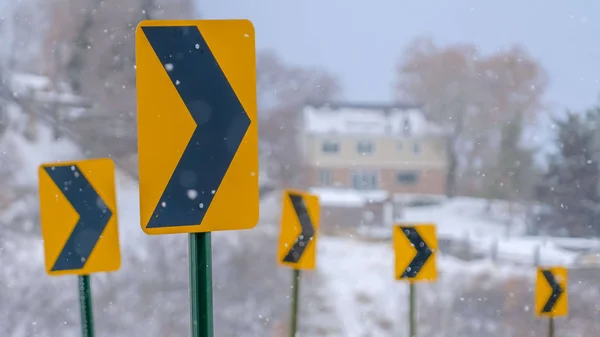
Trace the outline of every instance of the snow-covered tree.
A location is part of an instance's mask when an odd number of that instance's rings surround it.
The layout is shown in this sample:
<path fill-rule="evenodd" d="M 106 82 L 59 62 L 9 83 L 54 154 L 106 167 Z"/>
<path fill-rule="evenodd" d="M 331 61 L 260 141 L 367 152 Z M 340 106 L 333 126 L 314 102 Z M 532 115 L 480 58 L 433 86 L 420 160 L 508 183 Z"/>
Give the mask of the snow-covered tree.
<path fill-rule="evenodd" d="M 597 223 L 600 219 L 600 194 L 598 188 L 600 175 L 595 144 L 600 114 L 600 108 L 595 108 L 583 114 L 568 112 L 566 119 L 554 121 L 557 127 L 556 145 L 559 152 L 551 156 L 548 169 L 537 189 L 537 195 L 540 200 L 550 206 L 553 215 L 542 219 L 544 223 L 540 225 L 552 228 L 565 228 L 571 236 L 579 236 L 600 235 L 600 227 Z"/>

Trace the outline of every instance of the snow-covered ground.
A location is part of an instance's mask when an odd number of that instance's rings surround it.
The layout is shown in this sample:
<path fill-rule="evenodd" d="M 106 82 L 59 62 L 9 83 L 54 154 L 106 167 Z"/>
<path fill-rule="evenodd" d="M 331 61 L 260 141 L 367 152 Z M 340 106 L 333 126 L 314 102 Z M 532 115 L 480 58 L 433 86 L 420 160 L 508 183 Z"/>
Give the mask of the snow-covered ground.
<path fill-rule="evenodd" d="M 175 332 L 187 331 L 187 267 L 185 236 L 149 237 L 141 231 L 139 221 L 139 199 L 137 182 L 117 169 L 116 175 L 120 239 L 123 264 L 118 273 L 93 275 L 99 335 L 130 336 L 147 336 L 182 335 Z M 337 330 L 325 336 L 361 337 L 365 336 L 405 336 L 408 296 L 406 283 L 395 281 L 393 275 L 393 254 L 390 242 L 366 242 L 357 237 L 324 237 L 319 238 L 317 272 L 322 278 L 320 291 L 333 310 L 332 314 Z M 8 291 L 0 308 L 0 335 L 10 337 L 35 336 L 77 336 L 79 331 L 75 284 L 72 278 L 46 276 L 44 270 L 43 243 L 38 234 L 22 233 L 17 230 L 26 227 L 38 230 L 37 220 L 22 223 L 16 220 L 19 215 L 35 213 L 38 207 L 37 194 L 15 201 L 0 213 L 0 222 L 11 226 L 0 234 L 0 282 Z M 519 223 L 510 237 L 505 237 L 504 214 L 500 211 L 485 212 L 485 200 L 460 198 L 451 201 L 443 200 L 438 205 L 406 208 L 402 221 L 436 223 L 440 238 L 459 240 L 468 238 L 475 250 L 486 251 L 497 241 L 499 260 L 523 261 L 531 258 L 538 245 L 542 263 L 568 263 L 575 254 L 564 247 L 590 245 L 589 241 L 559 240 L 519 236 Z M 83 153 L 68 139 L 54 141 L 50 130 L 39 123 L 35 128 L 36 139 L 28 140 L 23 136 L 26 125 L 23 115 L 15 114 L 7 132 L 0 141 L 5 162 L 15 162 L 13 183 L 37 191 L 37 167 L 44 162 L 84 159 Z M 261 202 L 261 220 L 252 237 L 248 232 L 215 233 L 213 242 L 215 274 L 222 273 L 222 279 L 248 276 L 237 270 L 245 267 L 249 273 L 258 268 L 248 264 L 259 264 L 272 255 L 272 269 L 275 270 L 275 245 L 256 247 L 265 255 L 253 255 L 251 239 L 261 235 L 277 237 L 281 192 L 276 190 Z M 438 255 L 439 278 L 436 283 L 418 285 L 418 297 L 425 303 L 438 303 L 440 307 L 448 307 L 461 296 L 458 292 L 469 290 L 467 279 L 480 284 L 487 280 L 498 282 L 513 277 L 525 278 L 530 281 L 534 274 L 531 266 L 516 268 L 511 264 L 495 264 L 488 260 L 462 261 L 452 257 Z M 253 310 L 279 313 L 280 307 L 274 304 L 267 311 L 259 300 L 275 302 L 267 292 L 252 293 L 260 282 L 273 287 L 279 283 L 266 267 L 266 272 L 257 279 L 241 279 L 240 284 L 248 286 L 247 293 L 241 292 L 240 298 L 246 298 L 251 308 L 236 308 L 235 303 L 218 303 L 236 313 L 249 311 L 247 321 L 235 316 L 244 331 L 251 331 L 247 326 L 254 325 L 255 332 L 239 336 L 263 336 Z M 229 255 L 236 253 L 249 259 L 234 265 Z M 442 318 L 451 321 L 451 310 L 447 310 Z M 164 261 L 158 261 L 156 251 L 165 255 Z M 233 293 L 234 288 L 225 288 L 222 293 Z M 215 293 L 219 292 L 216 282 Z"/>
<path fill-rule="evenodd" d="M 436 225 L 438 239 L 469 246 L 471 252 L 490 257 L 494 256 L 499 261 L 527 264 L 541 263 L 548 264 L 571 265 L 580 252 L 588 249 L 600 247 L 600 241 L 591 239 L 577 239 L 525 236 L 525 210 L 519 205 L 513 205 L 513 213 L 511 217 L 507 202 L 495 201 L 490 204 L 487 200 L 474 198 L 460 197 L 449 199 L 433 196 L 406 195 L 408 196 L 394 196 L 395 199 L 412 200 L 425 200 L 431 204 L 424 206 L 408 206 L 403 209 L 401 218 L 396 219 L 396 222 L 416 223 L 432 223 Z M 361 192 L 350 190 L 315 188 L 313 192 L 320 196 L 321 202 L 329 206 L 342 207 L 361 207 L 370 202 L 381 202 L 390 196 L 384 191 Z M 357 233 L 381 239 L 391 239 L 392 227 L 377 228 L 359 227 Z"/>
<path fill-rule="evenodd" d="M 362 242 L 356 239 L 346 238 L 323 237 L 318 240 L 318 268 L 320 273 L 326 276 L 326 287 L 333 303 L 342 332 L 340 336 L 349 337 L 371 336 L 376 337 L 399 336 L 406 335 L 408 327 L 408 283 L 394 280 L 394 257 L 392 248 L 389 243 Z M 416 289 L 418 296 L 427 298 L 442 305 L 446 305 L 457 297 L 456 287 L 467 279 L 479 275 L 490 274 L 499 279 L 504 279 L 516 276 L 533 278 L 534 268 L 515 269 L 508 266 L 498 266 L 486 261 L 468 263 L 451 258 L 437 255 L 439 273 L 437 282 L 417 284 Z"/>
<path fill-rule="evenodd" d="M 440 205 L 419 207 L 408 207 L 405 212 L 403 221 L 436 223 L 438 236 L 443 239 L 467 242 L 472 250 L 487 256 L 495 254 L 499 261 L 509 261 L 528 264 L 536 263 L 536 258 L 540 264 L 551 264 L 570 265 L 578 254 L 569 248 L 585 246 L 591 247 L 599 245 L 598 241 L 577 239 L 573 240 L 565 238 L 560 239 L 545 237 L 524 236 L 524 216 L 521 212 L 514 215 L 513 222 L 509 231 L 507 227 L 508 215 L 502 202 L 490 211 L 486 210 L 487 201 L 473 198 L 456 198 L 452 200 L 442 201 Z"/>
<path fill-rule="evenodd" d="M 505 220 L 504 214 L 499 211 L 498 208 L 492 208 L 489 213 L 485 211 L 487 201 L 482 199 L 458 197 L 448 200 L 442 200 L 439 205 L 424 206 L 416 207 L 407 207 L 404 212 L 402 221 L 413 222 L 427 222 L 436 224 L 438 235 L 442 237 L 456 237 L 456 238 L 468 236 L 474 238 L 491 236 L 496 237 L 506 236 L 507 231 L 506 226 L 502 221 Z M 517 216 L 514 220 L 511 232 L 518 235 L 522 230 L 523 220 Z"/>

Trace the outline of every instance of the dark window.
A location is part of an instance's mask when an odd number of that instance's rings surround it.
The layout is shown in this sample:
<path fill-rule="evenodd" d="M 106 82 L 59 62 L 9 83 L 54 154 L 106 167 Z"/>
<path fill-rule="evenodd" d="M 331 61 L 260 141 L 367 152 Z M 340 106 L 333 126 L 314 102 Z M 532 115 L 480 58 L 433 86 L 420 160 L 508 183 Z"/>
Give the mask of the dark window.
<path fill-rule="evenodd" d="M 411 132 L 411 126 L 409 118 L 408 117 L 404 119 L 403 124 L 403 133 L 407 135 L 409 135 Z"/>
<path fill-rule="evenodd" d="M 359 141 L 357 144 L 357 152 L 361 154 L 370 154 L 374 152 L 374 145 L 372 142 L 368 141 Z"/>
<path fill-rule="evenodd" d="M 417 142 L 416 141 L 413 145 L 413 151 L 416 155 L 417 154 L 421 152 L 421 147 L 419 143 Z"/>
<path fill-rule="evenodd" d="M 320 170 L 319 171 L 319 182 L 321 186 L 330 186 L 332 183 L 332 174 L 330 170 L 326 169 L 322 169 Z"/>
<path fill-rule="evenodd" d="M 352 173 L 352 184 L 354 189 L 361 190 L 373 190 L 377 189 L 377 172 L 361 171 L 356 171 Z"/>
<path fill-rule="evenodd" d="M 399 184 L 406 185 L 413 185 L 417 183 L 418 179 L 418 173 L 416 172 L 399 172 L 397 175 L 397 180 Z"/>
<path fill-rule="evenodd" d="M 322 151 L 325 153 L 335 153 L 339 152 L 339 145 L 337 142 L 329 141 L 325 141 L 322 145 Z"/>

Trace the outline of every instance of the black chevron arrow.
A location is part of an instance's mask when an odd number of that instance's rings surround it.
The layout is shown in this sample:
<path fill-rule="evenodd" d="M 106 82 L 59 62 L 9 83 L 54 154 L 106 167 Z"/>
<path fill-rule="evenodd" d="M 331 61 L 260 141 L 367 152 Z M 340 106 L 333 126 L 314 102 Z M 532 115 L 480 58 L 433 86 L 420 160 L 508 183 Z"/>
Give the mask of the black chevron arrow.
<path fill-rule="evenodd" d="M 292 247 L 282 261 L 296 263 L 300 260 L 306 248 L 313 238 L 314 234 L 314 228 L 304 201 L 301 195 L 289 193 L 289 197 L 292 203 L 293 207 L 301 225 L 301 232 Z"/>
<path fill-rule="evenodd" d="M 405 235 L 414 247 L 416 251 L 416 255 L 405 270 L 400 277 L 403 278 L 415 278 L 423 266 L 432 254 L 432 250 L 427 245 L 414 227 L 404 227 L 400 226 L 399 230 Z"/>
<path fill-rule="evenodd" d="M 97 243 L 112 215 L 111 211 L 89 182 L 85 176 L 76 165 L 71 166 L 61 166 L 43 167 L 50 177 L 79 215 L 79 219 L 52 268 L 53 271 L 74 270 L 83 268 L 93 249 Z"/>
<path fill-rule="evenodd" d="M 558 300 L 564 291 L 550 270 L 542 270 L 542 273 L 548 283 L 551 287 L 552 293 L 543 308 L 541 312 L 547 313 L 551 313 Z"/>
<path fill-rule="evenodd" d="M 208 209 L 251 122 L 235 93 L 202 35 L 196 26 L 147 26 L 142 29 L 149 42 L 195 122 L 196 128 L 173 173 L 159 201 L 147 226 L 147 228 L 193 225 L 201 224 Z M 165 116 L 172 112 L 165 110 Z"/>

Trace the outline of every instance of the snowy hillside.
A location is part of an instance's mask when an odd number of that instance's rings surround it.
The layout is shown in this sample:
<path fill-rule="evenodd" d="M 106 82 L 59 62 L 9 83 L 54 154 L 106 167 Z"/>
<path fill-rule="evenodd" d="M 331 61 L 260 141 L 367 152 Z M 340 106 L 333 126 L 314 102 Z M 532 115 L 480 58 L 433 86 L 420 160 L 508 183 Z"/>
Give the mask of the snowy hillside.
<path fill-rule="evenodd" d="M 577 254 L 569 250 L 559 247 L 552 238 L 524 236 L 525 228 L 525 215 L 523 210 L 515 211 L 511 218 L 508 212 L 506 203 L 496 202 L 491 209 L 487 209 L 488 201 L 481 199 L 463 197 L 441 202 L 439 205 L 407 208 L 402 221 L 436 223 L 439 238 L 454 241 L 467 241 L 473 251 L 489 255 L 495 249 L 499 259 L 533 264 L 539 249 L 540 262 L 544 264 L 570 264 Z M 600 243 L 589 240 L 577 240 L 577 244 L 593 244 L 597 247 Z M 562 239 L 563 243 L 570 240 Z M 511 221 L 510 228 L 507 224 Z"/>
<path fill-rule="evenodd" d="M 15 164 L 6 195 L 19 196 L 8 202 L 0 214 L 4 230 L 0 235 L 0 285 L 10 290 L 0 303 L 0 335 L 10 337 L 78 336 L 80 328 L 75 277 L 49 277 L 44 273 L 43 250 L 39 230 L 37 187 L 37 166 L 43 162 L 79 159 L 84 157 L 78 147 L 67 139 L 53 140 L 51 130 L 42 124 L 34 125 L 34 139 L 26 138 L 24 114 L 14 113 L 7 131 L 0 140 L 7 162 Z M 118 171 L 117 184 L 122 266 L 117 273 L 92 275 L 97 336 L 183 336 L 188 334 L 189 314 L 187 240 L 186 235 L 146 236 L 139 227 L 138 188 L 136 181 Z M 393 254 L 389 242 L 368 242 L 355 235 L 350 237 L 321 237 L 318 242 L 318 270 L 303 274 L 300 326 L 305 336 L 382 336 L 406 336 L 407 284 L 394 281 L 392 273 Z M 286 336 L 289 318 L 290 270 L 276 266 L 275 258 L 281 195 L 278 190 L 264 198 L 261 204 L 261 221 L 255 230 L 213 234 L 215 318 L 216 336 Z M 438 282 L 417 286 L 420 317 L 419 336 L 503 336 L 520 323 L 528 331 L 538 331 L 530 310 L 533 267 L 483 261 L 463 261 L 441 254 L 438 258 L 440 274 Z M 466 234 L 483 249 L 495 238 L 503 238 L 502 212 L 484 213 L 482 200 L 458 199 L 431 206 L 407 208 L 405 214 L 406 221 L 424 221 L 437 223 L 440 238 L 452 237 L 459 241 Z M 520 259 L 543 239 L 512 236 L 500 241 L 499 250 L 504 255 L 517 254 L 515 259 Z M 589 298 L 591 281 L 599 275 L 587 274 L 576 275 L 574 292 L 581 286 Z M 551 256 L 555 250 L 558 258 L 569 259 L 569 253 L 547 241 L 541 256 Z M 566 321 L 559 324 L 565 328 L 571 323 Z M 433 315 L 439 318 L 434 321 L 428 320 Z"/>
<path fill-rule="evenodd" d="M 301 287 L 301 336 L 371 337 L 407 336 L 408 302 L 408 283 L 395 281 L 393 275 L 393 253 L 390 241 L 376 241 L 347 233 L 344 237 L 322 236 L 317 240 L 317 271 L 303 272 L 303 283 Z M 545 325 L 532 314 L 535 267 L 530 263 L 515 265 L 514 261 L 493 260 L 464 261 L 440 252 L 437 258 L 439 273 L 437 282 L 417 284 L 418 336 L 432 337 L 475 336 L 545 336 Z M 600 295 L 595 279 L 600 276 L 600 271 L 596 269 L 579 270 L 574 268 L 570 272 L 570 299 L 577 307 L 588 308 Z M 576 308 L 571 308 L 579 313 L 573 318 L 557 320 L 557 330 L 574 331 L 572 337 L 582 337 L 599 328 L 592 313 L 582 313 Z M 279 227 L 277 215 L 271 215 L 251 233 L 275 245 Z M 460 222 L 469 218 L 469 212 L 452 211 L 453 203 L 433 207 L 446 210 L 445 216 L 450 223 Z M 512 246 L 506 240 L 506 255 L 519 253 L 519 245 L 530 246 L 540 242 L 541 238 L 515 238 L 518 244 Z M 260 206 L 278 212 L 281 194 L 276 192 Z M 283 321 L 274 326 L 274 336 L 285 336 L 287 317 L 283 314 Z M 291 272 L 286 268 L 277 268 L 284 271 L 279 280 L 289 287 Z M 475 200 L 458 200 L 456 205 L 472 202 Z M 435 218 L 441 228 L 445 226 L 442 218 Z M 559 255 L 569 253 L 555 247 Z M 288 296 L 291 290 L 287 289 L 282 293 Z M 477 225 L 473 220 L 466 227 Z M 273 282 L 266 275 L 265 282 Z M 514 258 L 524 260 L 523 255 Z M 255 336 L 241 333 L 240 336 Z M 487 225 L 493 226 L 491 219 Z M 415 209 L 415 214 L 422 212 Z M 259 309 L 259 316 L 264 313 Z"/>
<path fill-rule="evenodd" d="M 0 336 L 14 337 L 33 336 L 78 336 L 80 332 L 76 277 L 48 277 L 44 269 L 43 241 L 40 236 L 37 169 L 41 163 L 85 159 L 79 147 L 67 138 L 54 140 L 52 130 L 42 121 L 33 122 L 15 106 L 10 106 L 7 128 L 0 141 L 3 157 L 3 170 L 7 172 L 3 207 L 0 211 L 0 219 L 4 229 L 0 235 L 0 285 L 12 289 L 0 304 Z M 97 336 L 152 336 L 185 335 L 189 328 L 189 311 L 187 239 L 186 235 L 148 236 L 141 231 L 139 221 L 139 199 L 137 182 L 116 168 L 119 228 L 122 262 L 119 272 L 107 274 L 93 274 L 92 279 Z M 226 279 L 236 246 L 242 252 L 245 248 L 237 233 L 218 233 L 213 236 L 215 280 Z M 225 315 L 215 314 L 215 319 L 222 326 L 228 326 Z M 215 305 L 216 310 L 229 305 L 220 301 Z M 215 290 L 215 299 L 220 299 L 220 292 Z M 135 324 L 142 321 L 149 323 Z"/>
<path fill-rule="evenodd" d="M 393 273 L 393 253 L 391 245 L 387 244 L 361 242 L 356 240 L 335 238 L 325 238 L 320 241 L 319 252 L 319 269 L 327 278 L 326 286 L 332 296 L 338 319 L 342 328 L 341 336 L 351 337 L 368 335 L 375 337 L 400 336 L 407 334 L 408 318 L 408 283 L 395 281 Z M 457 296 L 456 289 L 463 280 L 480 275 L 489 275 L 496 278 L 495 283 L 511 277 L 521 277 L 530 278 L 531 269 L 518 270 L 508 267 L 495 267 L 488 262 L 468 264 L 449 257 L 442 256 L 438 259 L 440 276 L 438 283 L 418 285 L 417 292 L 423 302 L 430 301 L 440 306 L 448 306 Z M 435 325 L 429 323 L 427 329 L 431 330 Z"/>
<path fill-rule="evenodd" d="M 440 196 L 420 195 L 395 195 L 393 200 L 404 203 L 401 212 L 401 216 L 395 219 L 396 223 L 432 223 L 436 225 L 437 235 L 442 244 L 455 246 L 460 245 L 469 250 L 471 255 L 483 256 L 516 263 L 533 265 L 534 263 L 571 265 L 579 253 L 588 249 L 599 249 L 600 240 L 526 236 L 526 223 L 527 209 L 521 205 L 515 204 L 510 205 L 502 200 L 490 202 L 484 199 L 461 197 L 449 199 Z M 312 192 L 319 195 L 321 202 L 329 206 L 342 207 L 363 207 L 372 202 L 380 202 L 388 197 L 387 191 L 359 191 L 324 188 L 312 188 Z M 391 222 L 388 227 L 361 226 L 355 231 L 359 236 L 391 241 Z"/>

